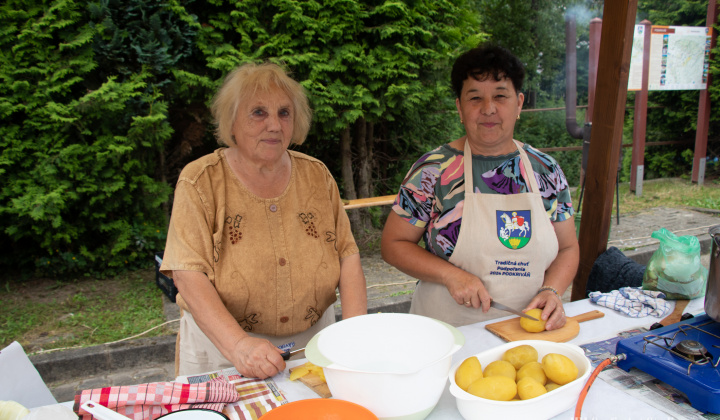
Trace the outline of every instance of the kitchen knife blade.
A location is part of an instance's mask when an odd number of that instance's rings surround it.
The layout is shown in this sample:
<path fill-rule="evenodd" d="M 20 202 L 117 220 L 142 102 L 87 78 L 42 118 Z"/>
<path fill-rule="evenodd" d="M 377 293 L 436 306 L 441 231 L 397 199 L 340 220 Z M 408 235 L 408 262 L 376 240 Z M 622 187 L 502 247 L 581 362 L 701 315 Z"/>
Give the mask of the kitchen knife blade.
<path fill-rule="evenodd" d="M 522 312 L 492 300 L 490 306 L 500 310 L 509 312 L 514 314 L 534 321 L 538 321 L 539 320 Z"/>
<path fill-rule="evenodd" d="M 285 350 L 282 354 L 283 360 L 288 360 L 294 355 L 300 352 L 304 352 L 305 350 L 305 348 L 301 348 L 292 351 L 288 350 Z"/>

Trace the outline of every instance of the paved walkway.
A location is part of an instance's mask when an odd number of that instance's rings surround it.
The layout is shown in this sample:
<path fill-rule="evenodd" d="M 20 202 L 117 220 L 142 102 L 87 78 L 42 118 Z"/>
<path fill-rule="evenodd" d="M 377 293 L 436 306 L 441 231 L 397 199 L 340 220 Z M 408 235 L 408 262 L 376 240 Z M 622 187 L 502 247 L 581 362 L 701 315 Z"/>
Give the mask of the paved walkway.
<path fill-rule="evenodd" d="M 31 358 L 58 401 L 70 401 L 78 390 L 117 385 L 125 385 L 161 381 L 170 381 L 174 380 L 174 337 L 172 327 L 167 336 L 136 340 L 111 346 L 105 345 L 83 349 L 38 355 Z M 696 235 L 702 244 L 703 264 L 708 267 L 711 242 L 708 232 L 709 227 L 720 224 L 720 217 L 716 214 L 683 209 L 656 208 L 637 214 L 623 214 L 621 206 L 620 223 L 613 217 L 608 246 L 614 246 L 639 263 L 646 264 L 657 246 L 657 240 L 651 237 L 652 232 L 664 227 L 678 235 Z M 368 304 L 370 312 L 407 312 L 415 281 L 382 261 L 378 256 L 363 257 L 363 266 L 368 284 Z M 179 318 L 177 306 L 166 300 L 166 316 L 169 321 Z M 563 297 L 569 301 L 569 291 Z"/>

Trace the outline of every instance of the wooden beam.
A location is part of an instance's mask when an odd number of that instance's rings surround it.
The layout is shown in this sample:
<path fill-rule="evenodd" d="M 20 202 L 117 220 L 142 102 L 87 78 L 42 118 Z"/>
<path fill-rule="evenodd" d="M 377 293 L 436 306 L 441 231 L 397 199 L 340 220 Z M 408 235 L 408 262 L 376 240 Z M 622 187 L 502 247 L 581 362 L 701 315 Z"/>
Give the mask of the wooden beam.
<path fill-rule="evenodd" d="M 389 205 L 393 203 L 397 195 L 388 195 L 386 196 L 374 197 L 357 199 L 349 200 L 342 200 L 344 204 L 344 209 L 347 210 L 367 207 L 383 205 Z"/>
<path fill-rule="evenodd" d="M 635 20 L 638 0 L 606 0 L 604 6 L 595 101 L 592 120 L 592 127 L 587 170 L 585 182 L 586 188 L 583 204 L 579 237 L 580 251 L 580 261 L 577 273 L 572 286 L 571 300 L 575 301 L 586 298 L 586 286 L 589 275 L 596 258 L 606 250 L 608 241 L 618 164 L 622 143 L 622 134 L 627 94 L 627 86 Z"/>
<path fill-rule="evenodd" d="M 712 75 L 708 71 L 706 89 L 700 91 L 699 106 L 697 122 L 696 136 L 692 174 L 691 180 L 699 185 L 703 185 L 706 161 L 708 135 L 711 103 L 710 96 L 710 89 L 712 82 Z M 709 0 L 707 12 L 706 23 L 706 27 L 712 27 L 716 24 L 718 12 L 716 0 Z M 710 51 L 714 50 L 716 43 L 717 35 L 714 30 L 711 39 Z M 709 59 L 712 60 L 712 52 Z"/>

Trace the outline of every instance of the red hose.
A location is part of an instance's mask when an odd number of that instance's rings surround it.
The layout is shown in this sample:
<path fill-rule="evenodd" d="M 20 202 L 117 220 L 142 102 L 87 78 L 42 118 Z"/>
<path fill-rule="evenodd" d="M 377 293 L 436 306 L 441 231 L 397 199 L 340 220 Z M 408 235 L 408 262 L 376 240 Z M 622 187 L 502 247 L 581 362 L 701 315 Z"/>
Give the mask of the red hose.
<path fill-rule="evenodd" d="M 579 396 L 578 402 L 576 406 L 574 420 L 580 420 L 581 418 L 582 405 L 591 385 L 599 374 L 604 368 L 618 360 L 618 357 L 606 359 L 599 364 L 595 369 L 588 379 L 586 383 Z"/>

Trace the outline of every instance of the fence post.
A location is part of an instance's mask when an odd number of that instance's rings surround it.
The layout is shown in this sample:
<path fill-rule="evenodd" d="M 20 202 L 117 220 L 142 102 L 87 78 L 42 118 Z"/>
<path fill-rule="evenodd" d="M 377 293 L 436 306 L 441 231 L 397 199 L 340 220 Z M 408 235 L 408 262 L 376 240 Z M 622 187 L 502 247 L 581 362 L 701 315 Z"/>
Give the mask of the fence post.
<path fill-rule="evenodd" d="M 709 89 L 711 85 L 711 75 L 708 68 L 706 89 L 700 91 L 697 125 L 694 154 L 692 174 L 692 182 L 696 183 L 703 186 L 706 160 L 708 134 L 710 114 L 710 96 Z M 717 7 L 716 0 L 710 0 L 708 6 L 707 12 L 706 25 L 712 32 L 717 19 Z M 716 41 L 716 36 L 713 32 L 711 39 L 710 52 L 715 47 Z"/>
<path fill-rule="evenodd" d="M 643 43 L 642 76 L 641 89 L 635 93 L 635 107 L 633 139 L 630 190 L 635 192 L 637 197 L 642 195 L 642 185 L 644 173 L 644 155 L 646 135 L 649 69 L 651 32 L 651 22 L 647 20 L 643 20 L 640 24 L 644 26 L 643 33 L 644 37 Z"/>

